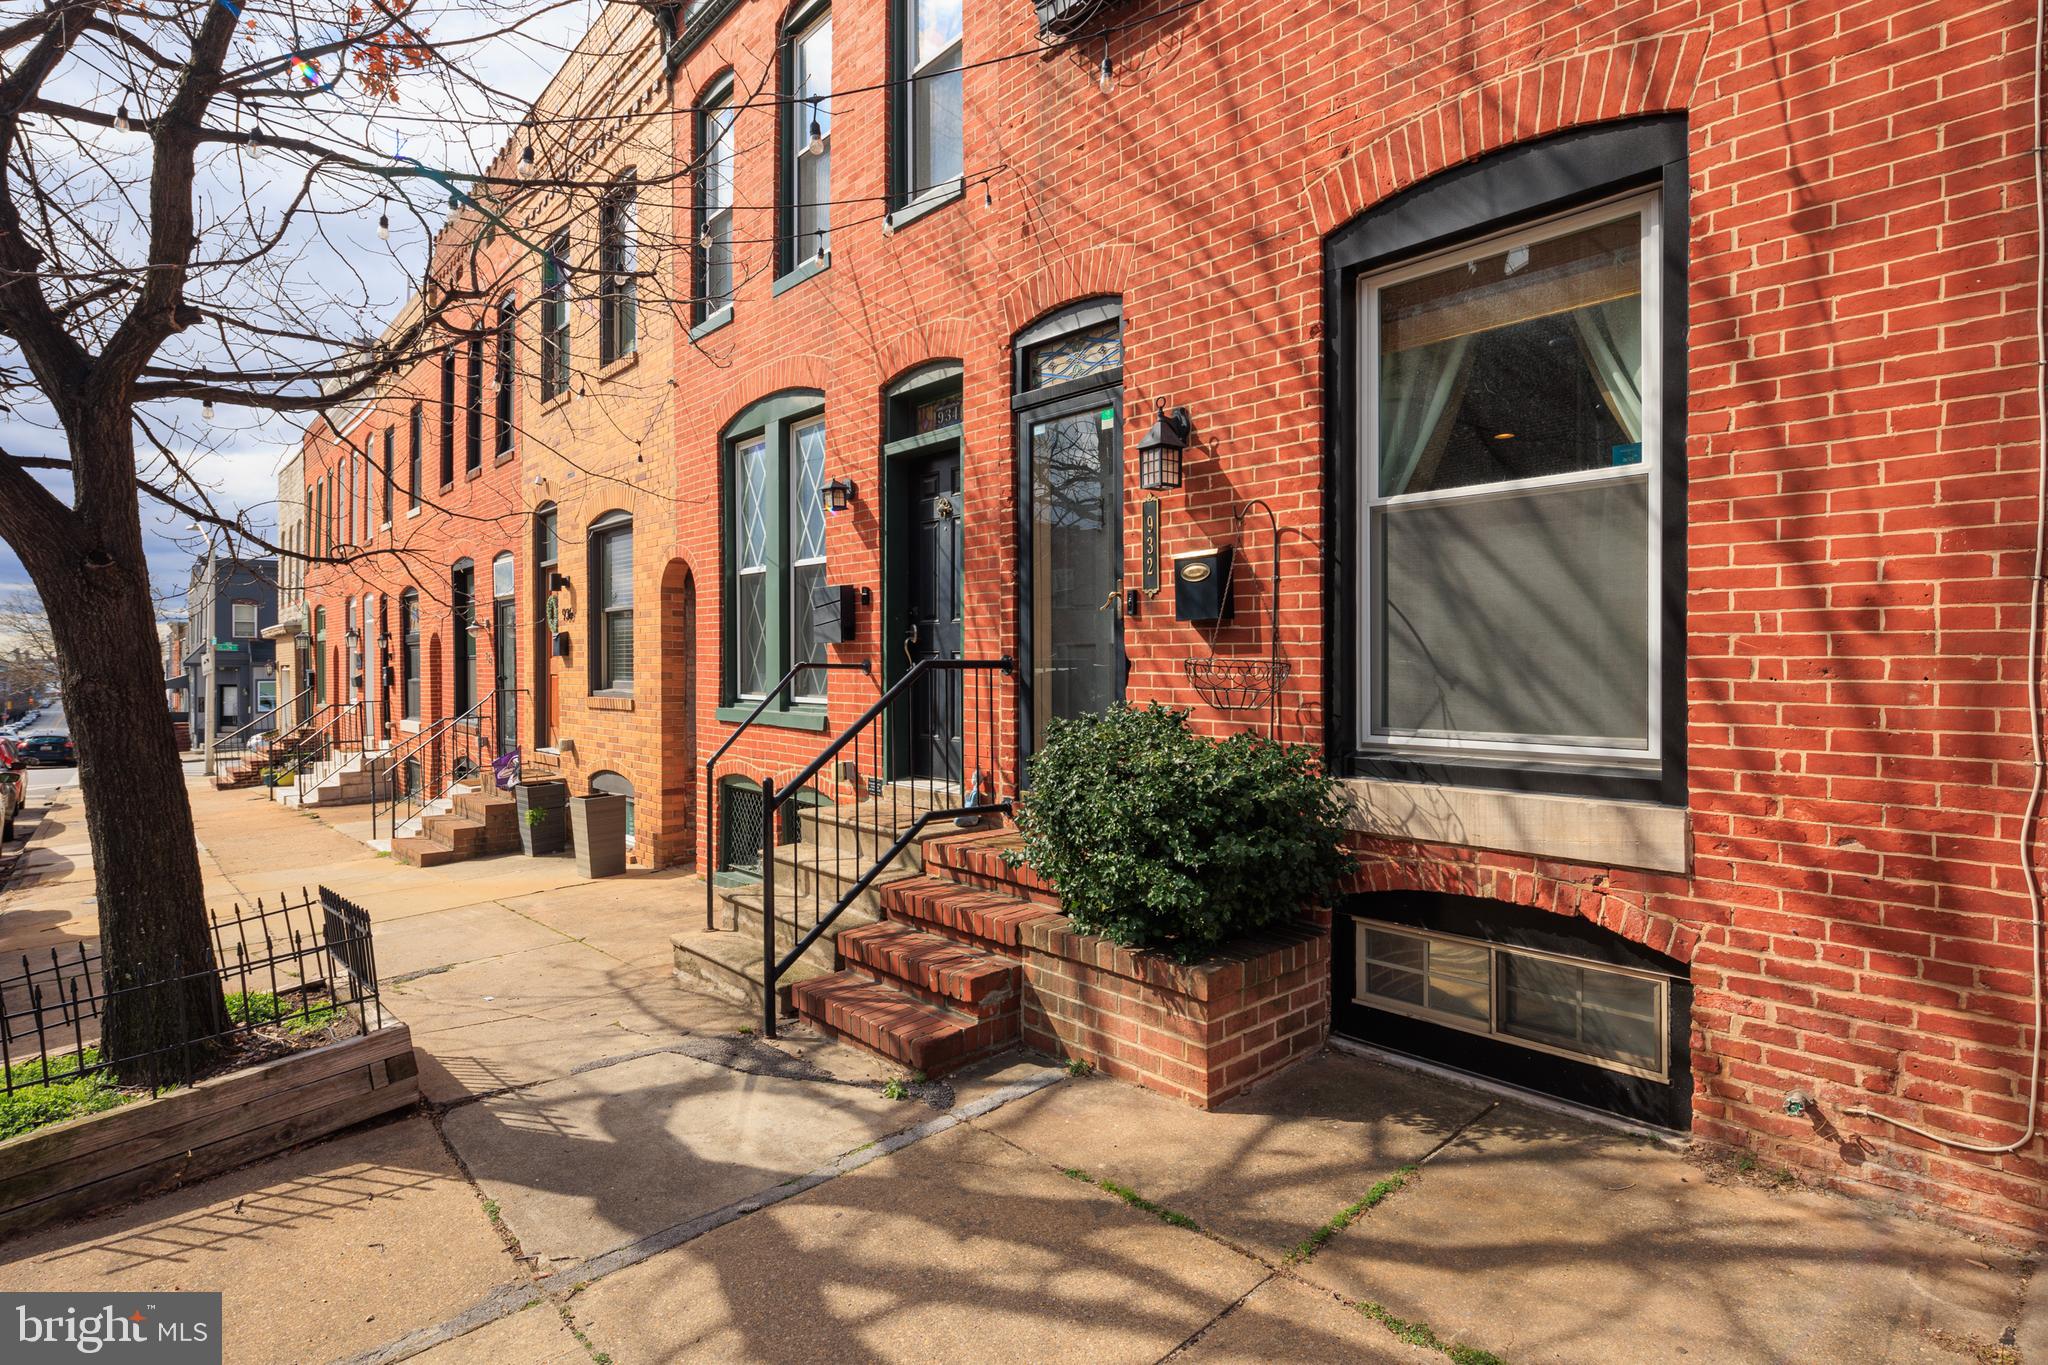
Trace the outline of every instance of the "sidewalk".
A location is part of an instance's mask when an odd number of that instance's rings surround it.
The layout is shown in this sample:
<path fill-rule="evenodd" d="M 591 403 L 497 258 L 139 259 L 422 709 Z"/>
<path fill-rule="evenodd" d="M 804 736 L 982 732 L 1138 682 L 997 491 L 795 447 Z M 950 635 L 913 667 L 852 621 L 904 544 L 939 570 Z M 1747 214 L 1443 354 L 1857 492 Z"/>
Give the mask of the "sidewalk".
<path fill-rule="evenodd" d="M 413 1026 L 429 1107 L 98 1218 L 0 1246 L 0 1284 L 9 1289 L 224 1289 L 228 1360 L 492 1362 L 740 1360 L 1437 1361 L 1687 1361 L 2017 1362 L 2026 1264 L 2006 1251 L 1857 1203 L 1690 1160 L 1682 1151 L 1353 1055 L 1327 1053 L 1209 1115 L 1101 1078 L 1075 1078 L 1026 1056 L 888 1100 L 868 1056 L 806 1038 L 763 1044 L 739 1007 L 681 989 L 668 973 L 668 934 L 701 916 L 701 881 L 667 873 L 578 883 L 567 860 L 488 859 L 424 871 L 393 864 L 305 813 L 194 787 L 210 883 L 231 899 L 324 882 L 372 910 L 388 1006 Z M 67 875 L 0 899 L 0 951 L 20 935 L 89 934 L 89 884 Z"/>

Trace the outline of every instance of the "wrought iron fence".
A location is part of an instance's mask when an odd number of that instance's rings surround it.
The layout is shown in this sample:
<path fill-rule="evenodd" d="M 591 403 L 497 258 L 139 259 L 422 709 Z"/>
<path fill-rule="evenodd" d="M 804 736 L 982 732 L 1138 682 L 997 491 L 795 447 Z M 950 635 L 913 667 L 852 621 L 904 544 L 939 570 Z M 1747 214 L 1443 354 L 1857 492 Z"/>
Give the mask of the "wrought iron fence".
<path fill-rule="evenodd" d="M 0 1094 L 32 1086 L 69 1083 L 107 1071 L 153 1091 L 191 1082 L 233 1051 L 233 1044 L 267 1029 L 292 1034 L 345 1025 L 367 1031 L 384 1026 L 370 919 L 365 909 L 324 887 L 266 907 L 263 901 L 209 918 L 214 966 L 190 972 L 175 962 L 153 980 L 109 987 L 99 947 L 83 943 L 42 955 L 20 954 L 20 970 L 0 973 Z M 108 1020 L 129 1009 L 173 1015 L 181 1041 L 164 1049 L 123 1051 L 109 1042 Z M 183 1038 L 186 1015 L 208 987 L 220 998 L 226 1026 Z"/>

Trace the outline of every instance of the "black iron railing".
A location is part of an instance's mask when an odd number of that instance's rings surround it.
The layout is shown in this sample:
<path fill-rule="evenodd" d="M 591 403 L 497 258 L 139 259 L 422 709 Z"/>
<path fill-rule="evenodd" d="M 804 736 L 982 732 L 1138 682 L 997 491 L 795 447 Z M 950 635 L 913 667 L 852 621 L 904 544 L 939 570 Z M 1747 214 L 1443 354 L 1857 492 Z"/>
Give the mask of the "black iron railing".
<path fill-rule="evenodd" d="M 232 1052 L 226 1044 L 266 1030 L 283 1039 L 320 1031 L 364 1032 L 384 1026 L 368 912 L 324 887 L 266 907 L 262 901 L 210 917 L 213 964 L 187 971 L 176 961 L 148 980 L 109 988 L 97 944 L 48 950 L 48 964 L 22 953 L 19 972 L 0 973 L 0 1094 L 40 1085 L 67 1084 L 105 1072 L 117 1073 L 123 1084 L 163 1087 L 188 1083 Z M 209 988 L 221 997 L 227 1027 L 185 1039 L 176 1046 L 149 1052 L 123 1052 L 109 1042 L 108 1021 L 127 1008 L 157 1014 L 190 1009 L 195 991 Z"/>
<path fill-rule="evenodd" d="M 707 760 L 704 793 L 706 827 L 703 870 L 706 887 L 706 930 L 715 929 L 715 910 L 717 891 L 716 873 L 725 869 L 727 864 L 719 838 L 721 819 L 721 793 L 717 779 L 717 768 L 721 759 L 755 723 L 769 705 L 785 694 L 799 675 L 807 671 L 857 671 L 871 675 L 872 667 L 868 660 L 797 665 L 785 673 L 779 683 L 756 702 L 747 716 L 743 718 Z"/>
<path fill-rule="evenodd" d="M 927 827 L 938 820 L 972 819 L 1010 811 L 1011 802 L 994 794 L 1004 694 L 1000 682 L 1014 671 L 1011 658 L 980 660 L 923 659 L 917 662 L 850 726 L 785 783 L 763 780 L 761 877 L 764 1035 L 775 1037 L 779 980 Z M 777 951 L 783 935 L 795 940 L 787 952 Z"/>
<path fill-rule="evenodd" d="M 363 705 L 359 702 L 329 702 L 314 709 L 302 723 L 273 735 L 266 746 L 266 766 L 281 786 L 283 776 L 289 776 L 299 797 L 303 800 L 310 778 L 315 784 L 324 773 L 322 769 L 339 751 L 351 746 L 360 746 L 363 740 Z"/>
<path fill-rule="evenodd" d="M 522 688 L 491 692 L 466 712 L 436 722 L 396 745 L 372 761 L 372 838 L 397 837 L 398 831 L 432 803 L 448 795 L 454 786 L 473 781 L 481 785 L 495 782 L 494 764 L 502 758 L 516 761 L 517 745 L 500 747 L 498 720 L 499 707 L 512 707 L 516 713 Z M 515 770 L 507 780 L 517 779 Z"/>
<path fill-rule="evenodd" d="M 286 703 L 284 707 L 261 713 L 244 725 L 217 739 L 213 749 L 216 767 L 223 765 L 242 765 L 264 757 L 274 738 L 292 729 L 285 718 L 312 693 L 309 687 Z"/>

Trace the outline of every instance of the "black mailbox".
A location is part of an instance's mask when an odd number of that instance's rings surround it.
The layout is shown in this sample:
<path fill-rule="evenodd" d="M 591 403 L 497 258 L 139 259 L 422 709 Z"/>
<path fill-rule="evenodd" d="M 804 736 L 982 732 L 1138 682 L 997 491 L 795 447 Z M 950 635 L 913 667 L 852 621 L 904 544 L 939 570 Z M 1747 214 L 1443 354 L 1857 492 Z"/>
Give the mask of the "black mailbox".
<path fill-rule="evenodd" d="M 567 631 L 556 633 L 553 638 L 552 649 L 555 657 L 565 659 L 570 656 L 571 648 L 571 636 Z"/>
<path fill-rule="evenodd" d="M 1232 619 L 1233 595 L 1229 591 L 1233 550 L 1230 546 L 1179 554 L 1172 558 L 1175 616 L 1180 621 L 1207 622 Z"/>
<path fill-rule="evenodd" d="M 856 589 L 853 585 L 821 584 L 812 587 L 810 607 L 814 638 L 829 643 L 844 643 L 853 639 L 855 633 Z"/>

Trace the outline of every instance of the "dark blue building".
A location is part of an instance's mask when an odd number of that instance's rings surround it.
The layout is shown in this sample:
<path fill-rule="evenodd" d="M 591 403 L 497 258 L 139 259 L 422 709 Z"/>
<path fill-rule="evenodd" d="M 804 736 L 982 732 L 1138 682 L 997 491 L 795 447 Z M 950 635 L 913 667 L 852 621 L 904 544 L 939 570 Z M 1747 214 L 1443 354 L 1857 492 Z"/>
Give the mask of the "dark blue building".
<path fill-rule="evenodd" d="M 185 669 L 191 706 L 192 744 L 201 745 L 218 717 L 220 735 L 228 734 L 260 715 L 274 711 L 279 702 L 275 644 L 261 633 L 278 622 L 277 559 L 244 559 L 208 556 L 195 560 L 188 588 Z M 213 686 L 209 695 L 206 674 L 208 649 L 214 652 Z"/>

